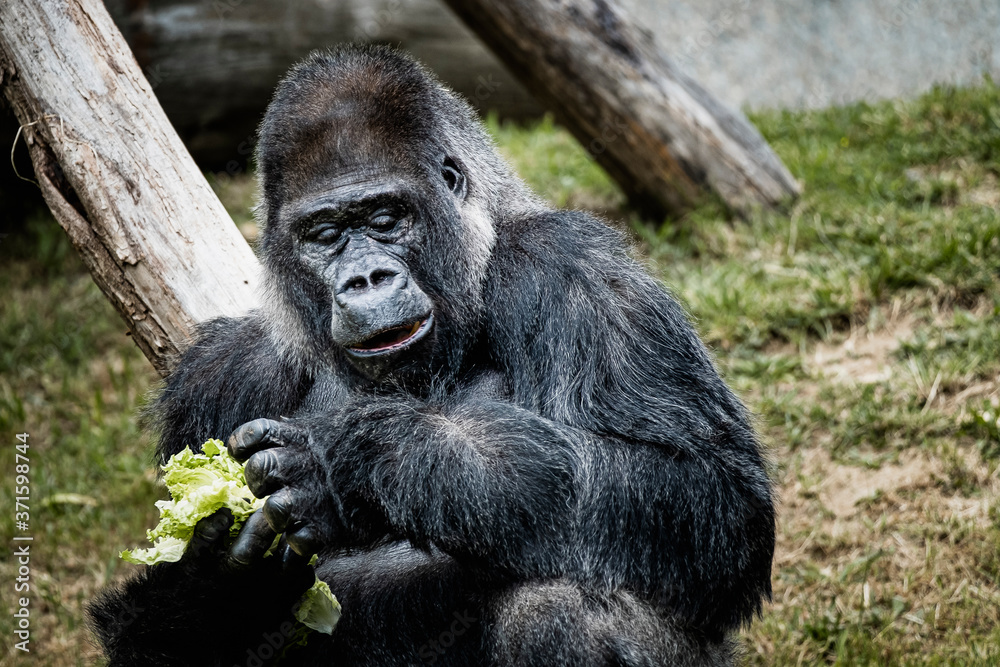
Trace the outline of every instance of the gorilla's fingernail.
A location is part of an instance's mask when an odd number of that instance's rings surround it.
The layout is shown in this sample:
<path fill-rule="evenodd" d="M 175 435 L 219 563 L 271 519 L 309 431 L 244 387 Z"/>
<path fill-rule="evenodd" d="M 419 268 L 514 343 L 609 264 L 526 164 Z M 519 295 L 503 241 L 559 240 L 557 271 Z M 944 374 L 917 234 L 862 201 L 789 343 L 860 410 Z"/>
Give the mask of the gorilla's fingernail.
<path fill-rule="evenodd" d="M 307 563 L 307 558 L 299 554 L 286 542 L 283 549 L 282 556 L 282 566 L 283 570 L 288 571 L 302 566 Z"/>

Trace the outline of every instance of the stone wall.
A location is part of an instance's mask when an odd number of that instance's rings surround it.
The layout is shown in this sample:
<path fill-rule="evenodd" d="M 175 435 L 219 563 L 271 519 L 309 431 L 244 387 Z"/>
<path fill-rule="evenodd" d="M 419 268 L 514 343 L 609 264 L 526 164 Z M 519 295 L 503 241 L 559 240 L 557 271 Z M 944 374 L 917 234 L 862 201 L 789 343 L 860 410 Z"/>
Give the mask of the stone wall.
<path fill-rule="evenodd" d="M 936 83 L 970 84 L 980 82 L 987 72 L 1000 82 L 1000 0 L 623 0 L 686 71 L 725 102 L 738 107 L 818 107 L 864 99 L 916 96 Z"/>

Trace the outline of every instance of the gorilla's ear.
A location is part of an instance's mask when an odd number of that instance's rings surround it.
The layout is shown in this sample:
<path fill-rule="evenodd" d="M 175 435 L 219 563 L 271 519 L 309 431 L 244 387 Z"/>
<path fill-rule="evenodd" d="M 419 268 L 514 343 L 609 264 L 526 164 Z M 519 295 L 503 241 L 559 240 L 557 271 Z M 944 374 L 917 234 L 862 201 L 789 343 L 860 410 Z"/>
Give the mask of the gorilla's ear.
<path fill-rule="evenodd" d="M 446 184 L 455 197 L 460 200 L 464 200 L 467 192 L 465 176 L 455 161 L 450 157 L 446 157 L 443 162 L 441 172 Z"/>

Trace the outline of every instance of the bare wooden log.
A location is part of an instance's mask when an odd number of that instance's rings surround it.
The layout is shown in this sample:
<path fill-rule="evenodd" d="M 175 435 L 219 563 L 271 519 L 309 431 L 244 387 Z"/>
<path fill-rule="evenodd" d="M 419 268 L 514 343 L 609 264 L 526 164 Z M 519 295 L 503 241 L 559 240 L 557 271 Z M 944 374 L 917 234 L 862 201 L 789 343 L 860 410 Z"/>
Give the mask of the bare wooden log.
<path fill-rule="evenodd" d="M 138 345 L 161 374 L 167 373 L 177 353 L 188 342 L 195 323 L 220 315 L 240 315 L 255 303 L 259 263 L 174 132 L 126 44 L 100 0 L 7 0 L 0 18 L 0 86 L 18 118 L 45 199 L 85 261 L 98 285 L 122 315 Z"/>
<path fill-rule="evenodd" d="M 727 108 L 677 68 L 655 44 L 650 34 L 640 29 L 624 13 L 615 0 L 446 0 L 447 4 L 490 46 L 538 99 L 555 113 L 633 200 L 652 213 L 682 213 L 702 198 L 706 190 L 716 193 L 733 210 L 744 212 L 756 206 L 771 207 L 800 193 L 800 187 L 754 127 L 743 115 Z"/>

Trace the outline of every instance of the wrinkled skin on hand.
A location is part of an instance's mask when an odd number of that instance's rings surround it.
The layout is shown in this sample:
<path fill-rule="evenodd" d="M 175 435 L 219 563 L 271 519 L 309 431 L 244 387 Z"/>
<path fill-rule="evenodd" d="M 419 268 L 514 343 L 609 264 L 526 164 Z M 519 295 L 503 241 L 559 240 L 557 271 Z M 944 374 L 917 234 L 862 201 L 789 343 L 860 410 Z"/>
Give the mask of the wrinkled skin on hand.
<path fill-rule="evenodd" d="M 267 497 L 263 508 L 253 516 L 245 542 L 265 540 L 268 534 L 283 533 L 289 547 L 300 556 L 309 556 L 315 553 L 324 545 L 331 544 L 334 536 L 329 519 L 333 500 L 323 481 L 325 477 L 320 460 L 314 455 L 308 433 L 305 429 L 290 423 L 266 419 L 256 419 L 237 428 L 229 438 L 227 444 L 230 455 L 238 461 L 245 464 L 245 475 L 248 486 L 257 498 Z"/>

